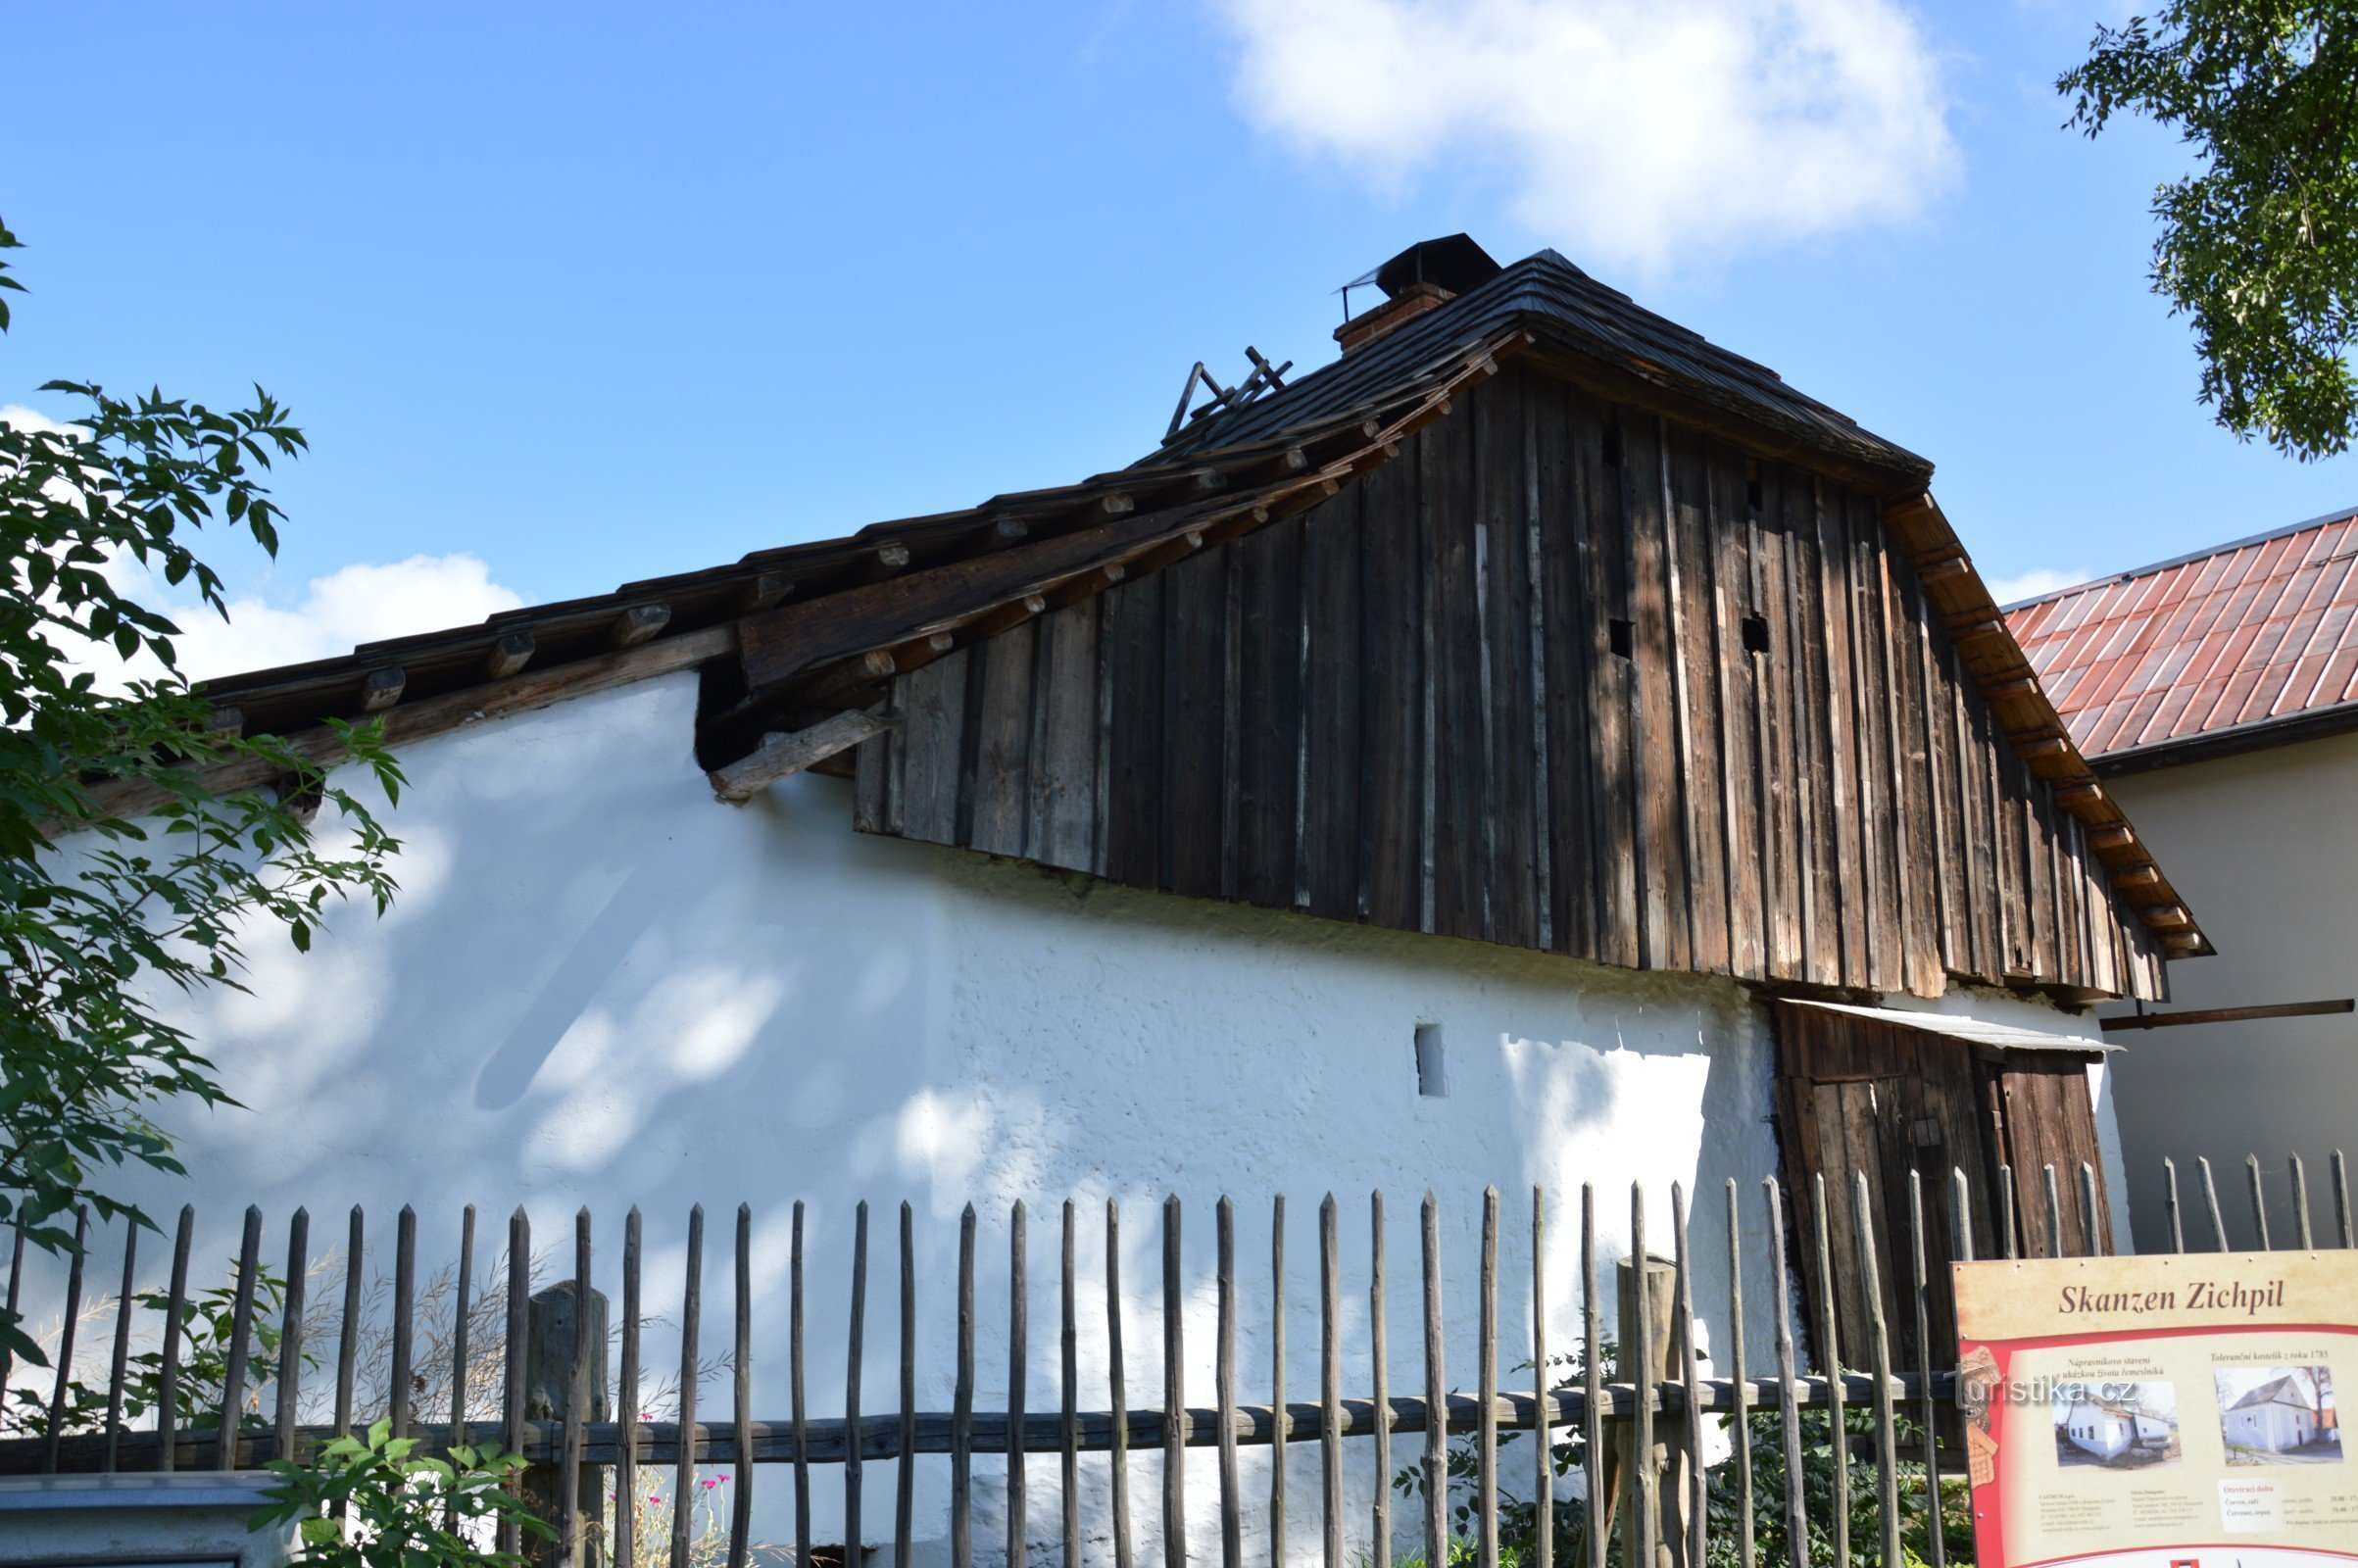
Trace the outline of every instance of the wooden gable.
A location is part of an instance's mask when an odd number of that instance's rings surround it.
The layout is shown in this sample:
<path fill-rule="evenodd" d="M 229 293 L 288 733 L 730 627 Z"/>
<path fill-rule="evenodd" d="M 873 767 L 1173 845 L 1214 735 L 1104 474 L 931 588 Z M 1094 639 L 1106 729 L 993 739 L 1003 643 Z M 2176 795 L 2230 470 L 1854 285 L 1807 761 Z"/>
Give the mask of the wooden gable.
<path fill-rule="evenodd" d="M 2159 939 L 2123 905 L 2083 825 L 2006 739 L 1871 496 L 1805 467 L 1761 457 L 1635 406 L 1616 405 L 1516 361 L 1323 501 L 891 677 L 900 729 L 860 747 L 858 822 L 861 829 L 1061 865 L 1130 885 L 1549 951 L 1615 964 L 1932 996 L 1955 976 L 2088 995 L 2165 996 Z"/>

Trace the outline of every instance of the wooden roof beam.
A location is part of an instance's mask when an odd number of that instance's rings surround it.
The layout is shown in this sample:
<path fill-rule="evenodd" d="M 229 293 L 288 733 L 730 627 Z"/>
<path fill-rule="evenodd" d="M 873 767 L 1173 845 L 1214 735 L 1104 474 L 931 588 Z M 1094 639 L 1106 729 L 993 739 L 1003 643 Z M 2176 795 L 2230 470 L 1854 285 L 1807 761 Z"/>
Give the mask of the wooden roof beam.
<path fill-rule="evenodd" d="M 521 671 L 530 662 L 537 650 L 536 638 L 528 631 L 518 629 L 503 633 L 486 653 L 481 667 L 482 677 L 488 680 L 505 679 Z"/>
<path fill-rule="evenodd" d="M 406 685 L 406 670 L 396 665 L 370 670 L 362 680 L 360 696 L 360 710 L 363 714 L 374 714 L 394 707 L 400 700 Z"/>
<path fill-rule="evenodd" d="M 715 795 L 724 802 L 741 805 L 770 785 L 900 725 L 900 714 L 844 711 L 799 731 L 766 734 L 753 754 L 709 773 Z"/>
<path fill-rule="evenodd" d="M 898 575 L 909 565 L 911 557 L 908 547 L 899 543 L 886 543 L 868 551 L 850 564 L 838 584 L 839 589 L 876 583 Z"/>
<path fill-rule="evenodd" d="M 608 627 L 606 641 L 611 648 L 619 649 L 633 647 L 651 640 L 663 630 L 672 615 L 668 605 L 658 603 L 632 607 L 622 612 Z"/>
<path fill-rule="evenodd" d="M 783 572 L 761 571 L 740 586 L 736 598 L 736 607 L 739 613 L 754 613 L 773 608 L 792 596 L 797 586 L 795 578 Z"/>

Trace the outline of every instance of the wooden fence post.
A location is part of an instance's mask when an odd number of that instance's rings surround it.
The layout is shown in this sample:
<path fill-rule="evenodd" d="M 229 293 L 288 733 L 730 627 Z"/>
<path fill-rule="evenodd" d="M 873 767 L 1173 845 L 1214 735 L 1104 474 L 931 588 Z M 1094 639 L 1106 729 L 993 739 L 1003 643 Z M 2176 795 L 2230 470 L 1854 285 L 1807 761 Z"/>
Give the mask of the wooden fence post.
<path fill-rule="evenodd" d="M 1650 1496 L 1654 1507 L 1655 1568 L 1702 1568 L 1688 1562 L 1690 1469 L 1696 1460 L 1685 1439 L 1685 1422 L 1653 1421 L 1650 1456 L 1637 1454 L 1637 1423 L 1624 1417 L 1606 1423 L 1607 1464 L 1613 1479 L 1612 1510 L 1620 1515 L 1624 1564 L 1642 1562 L 1640 1501 Z M 1694 1375 L 1693 1348 L 1686 1346 L 1678 1322 L 1675 1263 L 1649 1252 L 1644 1260 L 1643 1297 L 1635 1259 L 1622 1259 L 1617 1266 L 1618 1340 L 1614 1381 L 1635 1385 L 1642 1400 L 1657 1382 L 1689 1383 Z M 1641 1484 L 1639 1464 L 1650 1457 L 1648 1484 Z"/>
<path fill-rule="evenodd" d="M 561 1423 L 572 1414 L 576 1397 L 587 1397 L 581 1419 L 591 1422 L 611 1421 L 608 1352 L 608 1298 L 593 1289 L 587 1294 L 589 1360 L 585 1368 L 575 1361 L 577 1325 L 575 1283 L 568 1279 L 534 1294 L 528 1301 L 525 1360 L 525 1413 L 528 1420 Z M 584 1524 L 581 1568 L 596 1568 L 605 1558 L 604 1507 L 607 1473 L 603 1467 L 582 1466 L 578 1482 L 578 1504 Z M 563 1521 L 562 1464 L 551 1462 L 531 1465 L 524 1474 L 524 1495 L 536 1515 L 556 1527 Z M 562 1541 L 531 1538 L 523 1544 L 529 1562 L 553 1567 L 565 1560 Z"/>

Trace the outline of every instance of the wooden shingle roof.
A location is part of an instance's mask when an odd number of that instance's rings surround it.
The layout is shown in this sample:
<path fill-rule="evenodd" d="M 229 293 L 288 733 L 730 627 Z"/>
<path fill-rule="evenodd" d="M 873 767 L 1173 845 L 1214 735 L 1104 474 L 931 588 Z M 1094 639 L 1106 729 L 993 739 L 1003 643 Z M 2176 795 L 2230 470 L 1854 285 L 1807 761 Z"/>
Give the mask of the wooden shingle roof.
<path fill-rule="evenodd" d="M 2358 513 L 2344 511 L 2011 606 L 2006 617 L 2075 741 L 2102 774 L 2121 773 L 2358 726 Z"/>

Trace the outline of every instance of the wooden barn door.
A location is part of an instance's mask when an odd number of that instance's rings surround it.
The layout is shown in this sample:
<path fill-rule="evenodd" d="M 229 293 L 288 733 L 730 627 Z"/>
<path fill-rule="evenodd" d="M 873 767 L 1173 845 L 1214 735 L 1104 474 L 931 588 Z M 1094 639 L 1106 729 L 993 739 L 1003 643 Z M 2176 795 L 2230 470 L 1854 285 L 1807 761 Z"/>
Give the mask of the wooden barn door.
<path fill-rule="evenodd" d="M 2020 1249 L 2027 1256 L 2109 1255 L 2113 1246 L 2109 1208 L 2087 1074 L 2088 1058 L 2068 1054 L 2013 1053 L 1980 1065 L 1985 1116 L 1997 1156 L 2011 1166 L 2016 1184 Z M 2080 1181 L 2083 1163 L 2096 1175 L 2095 1232 L 2091 1238 L 2084 1219 Z M 2058 1248 L 2045 1199 L 2044 1166 L 2052 1163 L 2056 1176 L 2062 1233 Z"/>
<path fill-rule="evenodd" d="M 2066 1248 L 2084 1246 L 2075 1194 L 2080 1159 L 2095 1160 L 2095 1130 L 2082 1056 L 2057 1053 L 1999 1053 L 1880 1013 L 1872 1016 L 1781 1000 L 1773 1004 L 1778 1053 L 1778 1118 L 1794 1226 L 1796 1275 L 1802 1280 L 1814 1346 L 1823 1351 L 1828 1321 L 1819 1282 L 1815 1186 L 1823 1178 L 1841 1357 L 1853 1369 L 1867 1364 L 1870 1321 L 1859 1264 L 1853 1178 L 1867 1176 L 1878 1276 L 1894 1365 L 1918 1366 L 1909 1175 L 1920 1180 L 1930 1306 L 1931 1365 L 1953 1367 L 1955 1336 L 1946 1273 L 1959 1251 L 1952 1234 L 1950 1170 L 1962 1167 L 1971 1179 L 1974 1256 L 1998 1256 L 1997 1169 L 2002 1159 L 2016 1166 L 2024 1247 L 2045 1253 L 2047 1239 L 2039 1164 L 2053 1159 L 2066 1196 Z M 2099 1206 L 2100 1240 L 2110 1243 Z"/>
<path fill-rule="evenodd" d="M 1871 1019 L 1782 1002 L 1775 1004 L 1779 1063 L 1780 1131 L 1799 1250 L 1796 1261 L 1820 1364 L 1826 1359 L 1827 1317 L 1819 1278 L 1815 1183 L 1823 1177 L 1829 1252 L 1840 1314 L 1834 1324 L 1843 1364 L 1862 1367 L 1868 1359 L 1869 1322 L 1858 1258 L 1853 1176 L 1865 1172 L 1871 1196 L 1874 1250 L 1895 1365 L 1919 1365 L 1908 1223 L 1910 1170 L 1923 1181 L 1928 1274 L 1940 1281 L 1957 1251 L 1950 1235 L 1947 1172 L 1953 1163 L 1978 1172 L 1984 1163 L 1970 1049 L 1962 1043 Z M 1945 1290 L 1935 1292 L 1931 1329 L 1936 1367 L 1953 1364 L 1954 1327 Z M 1975 1250 L 1985 1256 L 1992 1233 L 1977 1207 Z"/>

